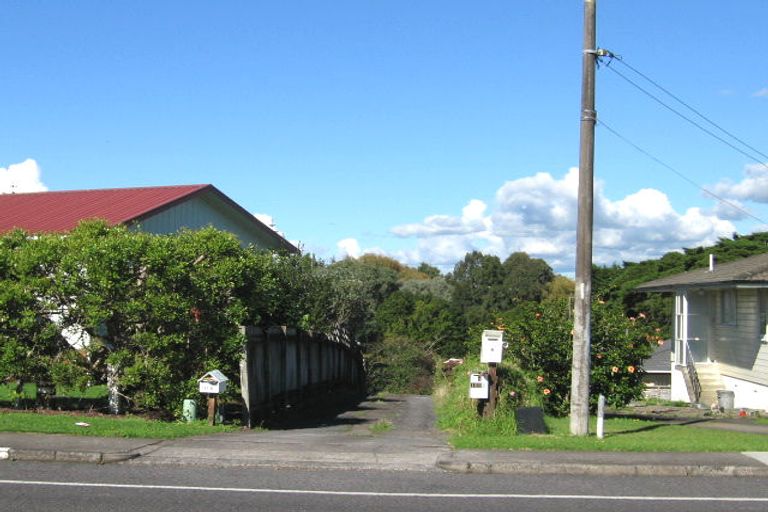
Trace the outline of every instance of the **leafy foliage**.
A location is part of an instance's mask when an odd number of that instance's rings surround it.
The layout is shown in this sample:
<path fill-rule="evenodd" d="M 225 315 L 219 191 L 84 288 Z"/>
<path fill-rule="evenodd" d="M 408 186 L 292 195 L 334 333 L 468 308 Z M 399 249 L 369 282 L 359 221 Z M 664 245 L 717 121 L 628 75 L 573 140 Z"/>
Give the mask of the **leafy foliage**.
<path fill-rule="evenodd" d="M 374 392 L 385 391 L 393 393 L 406 393 L 427 394 L 431 391 L 435 365 L 435 358 L 432 352 L 415 343 L 410 338 L 395 336 L 386 336 L 383 340 L 370 347 L 366 354 L 369 389 Z"/>
<path fill-rule="evenodd" d="M 569 408 L 573 324 L 569 302 L 563 299 L 523 304 L 501 317 L 507 331 L 509 357 L 536 380 L 541 401 L 546 411 L 554 415 L 565 415 Z M 641 396 L 643 388 L 642 380 L 642 362 L 650 356 L 659 339 L 645 318 L 627 318 L 617 306 L 598 302 L 593 303 L 591 346 L 591 396 L 596 400 L 597 395 L 604 394 L 610 405 L 621 406 Z"/>
<path fill-rule="evenodd" d="M 238 326 L 248 323 L 266 326 L 281 323 L 317 330 L 343 324 L 347 319 L 338 317 L 333 296 L 316 293 L 325 286 L 320 271 L 323 267 L 308 257 L 276 254 L 242 247 L 233 235 L 210 228 L 167 236 L 152 235 L 98 222 L 83 223 L 66 236 L 44 235 L 32 238 L 20 232 L 0 237 L 0 279 L 4 283 L 0 292 L 0 370 L 5 379 L 44 381 L 51 380 L 60 385 L 81 386 L 88 381 L 99 383 L 110 378 L 133 407 L 178 411 L 184 398 L 197 395 L 196 378 L 213 367 L 227 374 L 236 376 L 243 342 Z M 77 351 L 65 341 L 60 333 L 79 334 L 85 342 Z"/>

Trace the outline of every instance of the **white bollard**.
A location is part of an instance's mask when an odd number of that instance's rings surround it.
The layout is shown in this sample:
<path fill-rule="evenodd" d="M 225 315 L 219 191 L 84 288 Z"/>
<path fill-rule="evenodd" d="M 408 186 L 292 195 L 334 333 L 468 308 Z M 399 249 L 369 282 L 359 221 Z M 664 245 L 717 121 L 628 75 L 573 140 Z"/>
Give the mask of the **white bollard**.
<path fill-rule="evenodd" d="M 596 433 L 598 439 L 604 439 L 604 414 L 605 400 L 605 396 L 601 394 L 598 398 L 597 418 L 597 422 Z"/>

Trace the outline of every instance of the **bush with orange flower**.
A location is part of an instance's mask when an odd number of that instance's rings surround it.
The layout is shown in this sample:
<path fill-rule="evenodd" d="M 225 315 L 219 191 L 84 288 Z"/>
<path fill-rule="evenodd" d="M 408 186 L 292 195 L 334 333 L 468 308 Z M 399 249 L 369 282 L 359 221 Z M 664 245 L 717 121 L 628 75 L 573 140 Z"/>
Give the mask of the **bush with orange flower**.
<path fill-rule="evenodd" d="M 535 303 L 524 303 L 502 316 L 503 322 L 507 327 L 505 337 L 510 344 L 505 357 L 529 374 L 538 387 L 541 400 L 547 413 L 557 415 L 565 415 L 569 412 L 572 342 L 573 336 L 572 307 L 566 298 Z M 650 356 L 656 344 L 652 331 L 643 315 L 638 315 L 633 319 L 627 318 L 620 309 L 608 303 L 597 302 L 593 303 L 591 333 L 592 363 L 591 376 L 591 394 L 595 406 L 598 394 L 604 394 L 609 404 L 615 406 L 623 405 L 642 396 L 642 362 Z"/>

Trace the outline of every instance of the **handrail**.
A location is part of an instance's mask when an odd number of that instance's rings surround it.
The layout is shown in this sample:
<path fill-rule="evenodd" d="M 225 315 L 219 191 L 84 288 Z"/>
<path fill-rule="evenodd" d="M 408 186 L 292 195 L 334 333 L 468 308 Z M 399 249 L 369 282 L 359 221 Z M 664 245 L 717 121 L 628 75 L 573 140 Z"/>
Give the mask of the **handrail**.
<path fill-rule="evenodd" d="M 693 392 L 693 402 L 697 404 L 700 398 L 702 390 L 697 371 L 695 365 L 693 355 L 687 340 L 684 341 L 686 352 L 686 367 L 689 379 Z"/>

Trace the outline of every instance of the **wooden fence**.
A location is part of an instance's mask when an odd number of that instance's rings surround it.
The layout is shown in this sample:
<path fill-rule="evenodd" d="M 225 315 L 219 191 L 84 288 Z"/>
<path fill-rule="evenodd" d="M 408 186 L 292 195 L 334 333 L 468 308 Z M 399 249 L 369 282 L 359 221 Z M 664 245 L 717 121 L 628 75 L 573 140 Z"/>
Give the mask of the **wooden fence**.
<path fill-rule="evenodd" d="M 241 393 L 245 405 L 244 418 L 248 427 L 252 427 L 258 420 L 287 405 L 297 405 L 315 393 L 328 390 L 334 387 L 349 387 L 362 388 L 364 384 L 364 373 L 361 353 L 359 347 L 340 336 L 334 338 L 299 331 L 289 328 L 271 328 L 266 330 L 249 326 L 241 328 L 246 338 L 245 350 L 240 365 Z"/>

